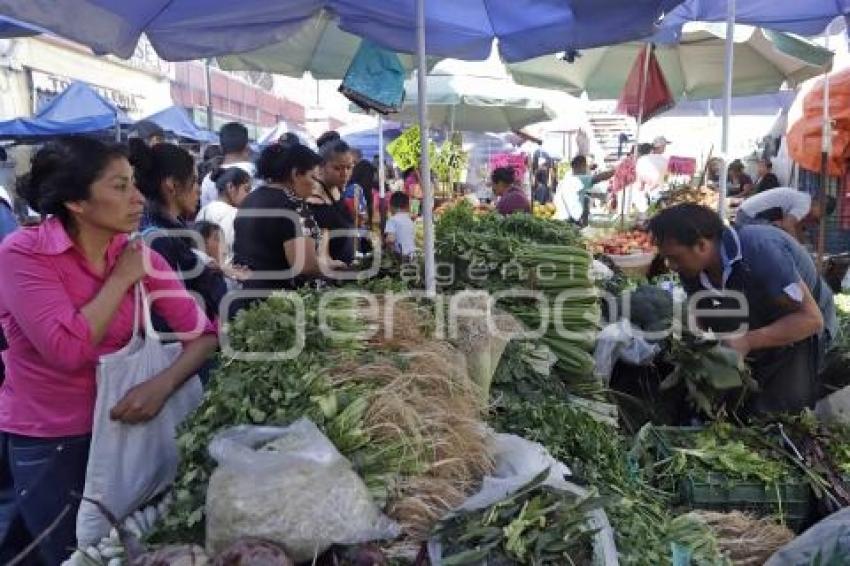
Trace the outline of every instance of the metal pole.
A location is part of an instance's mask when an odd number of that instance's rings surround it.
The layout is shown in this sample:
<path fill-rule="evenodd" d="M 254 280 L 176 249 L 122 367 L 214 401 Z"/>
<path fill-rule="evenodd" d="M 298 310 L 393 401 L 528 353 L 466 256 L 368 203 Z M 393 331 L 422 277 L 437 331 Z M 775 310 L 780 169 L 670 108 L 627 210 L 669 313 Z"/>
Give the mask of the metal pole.
<path fill-rule="evenodd" d="M 380 228 L 382 233 L 385 225 L 386 213 L 387 211 L 385 205 L 386 198 L 385 191 L 386 180 L 385 167 L 385 156 L 384 133 L 383 129 L 384 125 L 383 116 L 378 114 L 378 153 L 379 159 L 378 170 L 379 192 L 379 206 Z"/>
<path fill-rule="evenodd" d="M 208 57 L 205 61 L 205 77 L 206 99 L 207 127 L 208 131 L 214 131 L 213 110 L 211 83 L 211 75 L 210 60 Z"/>
<path fill-rule="evenodd" d="M 720 178 L 718 205 L 718 212 L 722 219 L 726 217 L 726 208 L 728 173 L 729 157 L 729 136 L 732 99 L 732 86 L 734 51 L 734 38 L 735 20 L 736 0 L 727 0 L 727 14 L 725 48 L 725 79 L 724 88 L 721 145 L 721 151 L 723 162 Z"/>
<path fill-rule="evenodd" d="M 427 69 L 425 31 L 425 0 L 417 0 L 417 48 L 418 114 L 420 129 L 421 155 L 420 162 L 420 184 L 423 194 L 422 215 L 424 227 L 425 281 L 425 289 L 427 294 L 436 295 L 436 282 L 434 244 L 433 208 L 434 198 L 432 188 L 428 148 L 429 144 L 427 106 Z"/>
<path fill-rule="evenodd" d="M 643 117 L 643 110 L 645 99 L 646 86 L 648 75 L 649 62 L 652 48 L 652 44 L 647 44 L 644 48 L 645 52 L 641 80 L 639 84 L 639 104 L 635 140 L 635 145 L 633 149 L 635 161 L 639 158 L 637 147 L 640 143 L 640 134 Z M 630 207 L 630 203 L 631 189 L 627 186 L 623 188 L 621 208 L 621 231 L 625 226 L 625 222 L 626 214 Z"/>
<path fill-rule="evenodd" d="M 829 154 L 831 150 L 832 137 L 830 111 L 830 89 L 829 70 L 827 69 L 824 74 L 822 132 L 821 168 L 819 202 L 820 216 L 818 223 L 817 256 L 817 267 L 819 272 L 823 273 L 824 261 L 826 226 L 826 214 L 827 190 L 829 178 L 828 165 Z M 830 30 L 829 25 L 824 33 L 825 43 L 825 48 L 829 49 Z"/>

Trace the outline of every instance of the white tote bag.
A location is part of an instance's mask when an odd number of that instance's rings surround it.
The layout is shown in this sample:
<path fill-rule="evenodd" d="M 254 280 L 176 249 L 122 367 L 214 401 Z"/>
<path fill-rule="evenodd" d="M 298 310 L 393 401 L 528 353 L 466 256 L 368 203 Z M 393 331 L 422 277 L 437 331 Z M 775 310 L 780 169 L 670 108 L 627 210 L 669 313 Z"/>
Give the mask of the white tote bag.
<path fill-rule="evenodd" d="M 167 489 L 174 481 L 179 463 L 175 429 L 201 402 L 203 395 L 202 385 L 197 375 L 192 377 L 168 399 L 157 416 L 148 422 L 137 424 L 126 424 L 111 420 L 110 411 L 129 390 L 151 378 L 170 366 L 183 351 L 180 343 L 163 344 L 150 330 L 150 304 L 141 283 L 135 287 L 135 307 L 133 336 L 124 348 L 100 358 L 96 375 L 97 391 L 91 445 L 87 466 L 84 495 L 103 504 L 120 519 L 137 510 L 151 498 Z M 109 533 L 110 524 L 93 504 L 83 500 L 77 515 L 76 531 L 79 547 L 95 544 Z M 145 313 L 143 333 L 139 334 L 141 314 Z"/>

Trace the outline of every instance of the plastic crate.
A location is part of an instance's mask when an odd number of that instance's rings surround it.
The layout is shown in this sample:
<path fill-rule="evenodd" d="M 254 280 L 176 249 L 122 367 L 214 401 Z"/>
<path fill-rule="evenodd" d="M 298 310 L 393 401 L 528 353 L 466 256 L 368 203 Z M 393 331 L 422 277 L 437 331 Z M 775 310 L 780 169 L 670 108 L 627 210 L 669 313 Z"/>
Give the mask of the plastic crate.
<path fill-rule="evenodd" d="M 679 480 L 676 487 L 677 505 L 690 509 L 698 509 L 722 512 L 736 511 L 747 512 L 760 517 L 775 517 L 796 532 L 800 532 L 807 526 L 815 505 L 814 494 L 810 486 L 802 477 L 790 479 L 772 486 L 755 480 L 730 479 L 722 473 L 710 472 L 707 479 L 703 478 L 697 479 L 691 477 Z M 654 427 L 653 433 L 648 439 L 654 446 L 660 458 L 670 457 L 677 438 L 682 439 L 705 430 L 701 427 Z"/>
<path fill-rule="evenodd" d="M 678 482 L 678 492 L 681 500 L 680 504 L 690 509 L 698 509 L 725 512 L 736 510 L 753 514 L 760 517 L 773 516 L 785 523 L 792 530 L 799 532 L 804 529 L 813 510 L 813 493 L 809 484 L 802 480 L 790 480 L 771 486 L 755 481 L 730 480 L 722 474 L 710 473 L 707 480 L 689 478 Z"/>

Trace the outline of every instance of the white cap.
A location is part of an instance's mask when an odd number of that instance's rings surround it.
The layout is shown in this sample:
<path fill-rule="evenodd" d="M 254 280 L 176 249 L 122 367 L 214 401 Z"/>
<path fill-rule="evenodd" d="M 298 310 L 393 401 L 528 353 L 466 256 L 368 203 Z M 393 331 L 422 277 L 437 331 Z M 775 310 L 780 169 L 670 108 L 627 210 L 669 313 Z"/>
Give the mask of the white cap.
<path fill-rule="evenodd" d="M 652 145 L 654 147 L 659 147 L 667 145 L 673 142 L 669 141 L 671 140 L 667 140 L 664 136 L 658 136 L 653 140 Z"/>

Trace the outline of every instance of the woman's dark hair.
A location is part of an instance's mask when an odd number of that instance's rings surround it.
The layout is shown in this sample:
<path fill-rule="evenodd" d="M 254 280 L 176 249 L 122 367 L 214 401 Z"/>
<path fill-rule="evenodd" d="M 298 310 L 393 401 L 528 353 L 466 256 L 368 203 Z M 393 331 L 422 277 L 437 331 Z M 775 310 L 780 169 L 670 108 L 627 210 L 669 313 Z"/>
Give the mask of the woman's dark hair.
<path fill-rule="evenodd" d="M 744 166 L 740 159 L 736 159 L 729 164 L 728 169 L 740 172 L 743 172 L 744 168 Z"/>
<path fill-rule="evenodd" d="M 377 172 L 373 165 L 367 160 L 361 160 L 354 166 L 349 183 L 358 185 L 366 191 L 370 191 L 376 184 L 376 174 Z"/>
<path fill-rule="evenodd" d="M 587 166 L 587 157 L 583 155 L 579 155 L 572 159 L 570 165 L 571 169 L 575 169 Z"/>
<path fill-rule="evenodd" d="M 320 150 L 325 145 L 330 142 L 341 140 L 341 137 L 339 133 L 335 131 L 327 131 L 322 134 L 319 137 L 316 141 L 317 146 Z"/>
<path fill-rule="evenodd" d="M 548 184 L 549 177 L 549 173 L 548 169 L 538 169 L 535 175 L 536 183 L 545 185 Z"/>
<path fill-rule="evenodd" d="M 690 203 L 684 203 L 665 209 L 649 220 L 649 230 L 657 244 L 661 245 L 669 239 L 674 240 L 679 244 L 690 247 L 695 245 L 700 239 L 719 240 L 724 230 L 723 222 L 718 214 L 712 209 L 701 205 Z"/>
<path fill-rule="evenodd" d="M 492 173 L 491 178 L 492 183 L 499 183 L 511 185 L 515 183 L 515 172 L 513 168 L 507 167 L 500 167 L 495 169 Z"/>
<path fill-rule="evenodd" d="M 134 168 L 134 172 L 136 185 L 146 198 L 157 203 L 164 203 L 164 198 L 161 189 L 162 183 L 167 179 L 172 178 L 182 184 L 187 183 L 192 177 L 195 169 L 194 160 L 189 152 L 173 144 L 161 143 L 149 148 L 141 139 L 131 139 L 129 144 L 130 150 L 130 163 Z"/>
<path fill-rule="evenodd" d="M 211 144 L 206 147 L 203 153 L 202 158 L 203 161 L 206 162 L 218 157 L 223 157 L 223 152 L 221 146 L 216 144 Z"/>
<path fill-rule="evenodd" d="M 319 152 L 324 162 L 331 161 L 338 155 L 339 155 L 351 152 L 351 147 L 344 141 L 340 139 L 336 139 L 327 142 L 319 146 Z"/>
<path fill-rule="evenodd" d="M 287 132 L 282 135 L 278 138 L 278 143 L 285 146 L 290 145 L 288 146 L 301 144 L 301 140 L 295 133 L 291 132 Z"/>
<path fill-rule="evenodd" d="M 252 182 L 250 174 L 243 169 L 235 166 L 226 168 L 220 167 L 212 171 L 210 179 L 215 183 L 219 194 L 221 195 L 226 193 L 228 185 L 238 186 Z"/>
<path fill-rule="evenodd" d="M 64 203 L 86 200 L 90 197 L 90 187 L 100 176 L 108 165 L 116 158 L 127 158 L 123 148 L 106 144 L 95 139 L 84 137 L 66 137 L 46 144 L 38 150 L 32 159 L 30 172 L 19 178 L 16 189 L 19 195 L 25 199 L 30 208 L 43 215 L 55 215 L 66 224 L 71 219 Z"/>
<path fill-rule="evenodd" d="M 262 179 L 274 182 L 288 182 L 294 173 L 304 174 L 322 163 L 322 157 L 309 148 L 301 144 L 289 146 L 283 146 L 277 143 L 268 146 L 263 149 L 257 162 L 257 176 Z"/>
<path fill-rule="evenodd" d="M 222 232 L 222 228 L 216 223 L 202 220 L 194 223 L 193 227 L 202 237 L 205 240 L 210 237 L 213 233 Z"/>
<path fill-rule="evenodd" d="M 638 156 L 649 155 L 652 151 L 652 145 L 649 143 L 642 143 L 637 146 L 637 150 Z"/>

